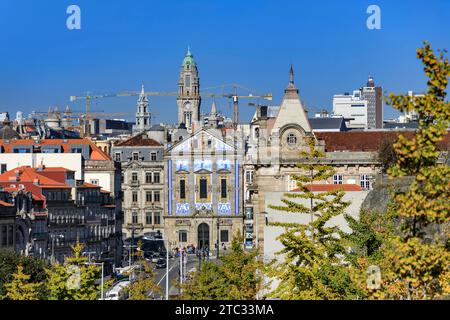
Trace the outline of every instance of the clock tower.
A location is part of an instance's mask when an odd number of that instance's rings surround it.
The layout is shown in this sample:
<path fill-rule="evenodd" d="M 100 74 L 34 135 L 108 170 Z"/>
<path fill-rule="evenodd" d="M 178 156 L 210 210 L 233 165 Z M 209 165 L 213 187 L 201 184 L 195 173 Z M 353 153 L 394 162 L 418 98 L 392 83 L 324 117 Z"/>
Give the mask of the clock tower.
<path fill-rule="evenodd" d="M 177 98 L 178 110 L 178 125 L 184 122 L 188 131 L 192 131 L 194 127 L 198 125 L 200 121 L 200 108 L 201 100 L 199 88 L 200 88 L 197 65 L 189 48 L 188 48 L 180 69 L 180 73 L 178 85 L 178 94 Z"/>

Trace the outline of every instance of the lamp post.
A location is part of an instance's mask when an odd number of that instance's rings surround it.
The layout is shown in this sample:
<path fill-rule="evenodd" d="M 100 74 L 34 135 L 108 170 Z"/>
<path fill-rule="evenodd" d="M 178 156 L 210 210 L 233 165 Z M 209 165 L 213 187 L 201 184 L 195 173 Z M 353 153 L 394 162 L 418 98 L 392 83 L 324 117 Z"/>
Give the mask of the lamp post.
<path fill-rule="evenodd" d="M 87 265 L 101 265 L 101 296 L 100 300 L 104 300 L 104 262 L 99 263 L 93 262 L 86 262 Z"/>
<path fill-rule="evenodd" d="M 219 232 L 220 232 L 219 228 L 220 224 L 219 223 L 219 218 L 217 221 L 217 259 L 219 259 L 219 249 L 220 245 L 219 240 L 220 235 Z"/>

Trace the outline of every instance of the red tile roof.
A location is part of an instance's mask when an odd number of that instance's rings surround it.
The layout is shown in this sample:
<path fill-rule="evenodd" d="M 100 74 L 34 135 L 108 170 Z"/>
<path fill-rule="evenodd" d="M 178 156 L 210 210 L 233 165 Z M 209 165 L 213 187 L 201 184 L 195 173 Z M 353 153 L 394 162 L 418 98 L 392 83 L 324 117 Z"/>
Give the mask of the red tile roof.
<path fill-rule="evenodd" d="M 384 140 L 385 141 L 394 141 L 400 133 L 401 134 L 410 139 L 416 134 L 412 131 L 350 131 L 348 132 L 315 132 L 317 139 L 325 141 L 325 152 L 344 151 L 355 151 L 374 152 L 378 151 Z M 447 134 L 443 140 L 439 144 L 439 148 L 442 150 L 450 150 L 450 134 Z"/>
<path fill-rule="evenodd" d="M 116 146 L 163 146 L 162 144 L 151 138 L 145 137 L 143 136 L 147 133 L 146 132 L 142 132 L 126 140 L 122 141 L 116 143 Z"/>
<path fill-rule="evenodd" d="M 0 175 L 0 186 L 3 186 L 5 191 L 12 192 L 19 190 L 19 185 L 23 185 L 25 190 L 31 192 L 34 199 L 37 200 L 44 201 L 45 199 L 42 193 L 42 189 L 56 188 L 65 189 L 72 187 L 65 183 L 65 176 L 66 172 L 72 172 L 74 171 L 59 167 L 32 168 L 28 166 L 23 166 L 8 171 Z"/>
<path fill-rule="evenodd" d="M 307 188 L 312 191 L 322 192 L 339 190 L 350 191 L 363 191 L 363 190 L 359 185 L 353 184 L 313 184 L 311 185 L 306 185 Z M 299 192 L 301 190 L 298 188 L 291 191 L 295 192 Z"/>
<path fill-rule="evenodd" d="M 0 147 L 4 147 L 5 153 L 12 153 L 13 146 L 28 145 L 35 146 L 54 145 L 58 145 L 62 147 L 64 153 L 71 153 L 71 145 L 90 145 L 90 160 L 111 160 L 111 157 L 103 151 L 98 147 L 88 138 L 83 139 L 45 139 L 39 140 L 37 144 L 36 141 L 32 139 L 19 139 L 11 140 L 6 144 L 4 140 L 0 139 Z"/>

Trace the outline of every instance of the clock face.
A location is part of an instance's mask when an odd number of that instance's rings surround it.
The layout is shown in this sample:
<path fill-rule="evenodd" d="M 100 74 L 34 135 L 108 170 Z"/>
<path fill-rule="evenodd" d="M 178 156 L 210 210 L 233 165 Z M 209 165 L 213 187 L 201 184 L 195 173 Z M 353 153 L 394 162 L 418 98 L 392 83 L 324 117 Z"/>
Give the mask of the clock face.
<path fill-rule="evenodd" d="M 189 103 L 188 101 L 185 105 L 185 109 L 189 110 L 191 107 L 190 101 Z"/>

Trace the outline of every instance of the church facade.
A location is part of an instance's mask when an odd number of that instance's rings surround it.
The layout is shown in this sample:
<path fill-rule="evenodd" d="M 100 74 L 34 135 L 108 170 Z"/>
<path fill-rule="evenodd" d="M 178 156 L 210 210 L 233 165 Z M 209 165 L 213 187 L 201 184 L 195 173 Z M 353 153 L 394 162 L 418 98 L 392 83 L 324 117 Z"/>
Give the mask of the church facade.
<path fill-rule="evenodd" d="M 241 187 L 242 183 L 242 170 L 243 156 L 239 151 L 239 145 L 234 145 L 233 140 L 228 138 L 225 130 L 200 128 L 188 137 L 166 149 L 165 157 L 167 196 L 165 201 L 166 215 L 164 216 L 166 237 L 172 245 L 181 246 L 193 245 L 198 248 L 207 248 L 214 249 L 218 242 L 221 247 L 227 247 L 236 233 L 242 234 L 243 227 L 242 202 L 243 191 Z"/>

